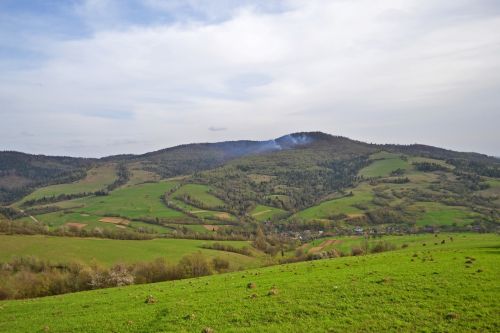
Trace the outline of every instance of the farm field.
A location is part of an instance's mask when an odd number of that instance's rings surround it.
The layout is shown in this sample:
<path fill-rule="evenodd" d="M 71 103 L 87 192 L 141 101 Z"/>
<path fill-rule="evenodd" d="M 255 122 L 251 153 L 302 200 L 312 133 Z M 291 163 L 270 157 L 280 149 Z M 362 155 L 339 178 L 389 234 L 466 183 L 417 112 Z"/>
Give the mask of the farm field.
<path fill-rule="evenodd" d="M 106 265 L 110 265 L 118 263 L 132 263 L 142 261 L 150 261 L 161 257 L 175 263 L 185 255 L 199 251 L 210 258 L 217 257 L 225 258 L 236 267 L 256 267 L 259 263 L 259 259 L 229 252 L 204 249 L 200 245 L 214 243 L 213 241 L 177 239 L 129 240 L 118 240 L 87 238 L 39 236 L 22 236 L 0 235 L 0 262 L 9 261 L 14 256 L 33 256 L 56 263 L 61 262 L 79 261 L 89 264 L 94 262 Z M 238 247 L 250 246 L 248 242 L 242 241 L 218 241 L 222 243 Z"/>
<path fill-rule="evenodd" d="M 180 198 L 184 196 L 189 196 L 193 199 L 202 203 L 208 207 L 216 207 L 224 205 L 223 201 L 209 193 L 210 187 L 206 185 L 196 184 L 187 184 L 182 186 L 175 192 L 172 195 L 173 198 Z"/>
<path fill-rule="evenodd" d="M 212 219 L 228 221 L 235 221 L 237 220 L 235 216 L 229 213 L 225 212 L 208 210 L 195 207 L 177 199 L 174 199 L 169 201 L 183 210 L 195 215 L 200 218 L 208 219 Z"/>
<path fill-rule="evenodd" d="M 447 243 L 447 248 L 458 246 L 462 247 L 464 242 L 475 242 L 484 238 L 483 236 L 470 233 L 445 233 L 436 235 L 431 234 L 397 235 L 390 235 L 373 238 L 366 240 L 369 248 L 373 248 L 378 243 L 382 241 L 391 243 L 398 248 L 404 247 L 413 248 L 421 248 L 424 243 L 428 246 L 435 248 L 435 246 L 440 246 Z M 305 244 L 301 248 L 308 253 L 316 253 L 335 249 L 345 254 L 350 254 L 353 247 L 364 247 L 365 239 L 363 236 L 340 236 L 338 237 L 329 237 L 317 239 Z"/>
<path fill-rule="evenodd" d="M 274 217 L 278 216 L 282 216 L 287 213 L 286 211 L 278 208 L 259 204 L 250 212 L 250 215 L 255 219 L 260 222 L 266 221 L 271 219 Z"/>
<path fill-rule="evenodd" d="M 325 201 L 317 205 L 298 212 L 295 216 L 306 220 L 327 218 L 332 215 L 345 214 L 349 215 L 352 214 L 359 214 L 364 212 L 362 210 L 354 206 L 360 204 L 369 206 L 370 202 L 373 198 L 373 193 L 368 185 L 359 186 L 352 191 L 354 195 L 336 199 Z"/>
<path fill-rule="evenodd" d="M 56 196 L 60 194 L 74 194 L 86 192 L 94 192 L 104 188 L 115 180 L 116 176 L 115 164 L 106 164 L 101 166 L 93 168 L 87 172 L 87 176 L 82 180 L 72 183 L 54 185 L 43 187 L 38 189 L 21 200 L 18 204 L 33 199 L 38 199 L 45 197 Z"/>
<path fill-rule="evenodd" d="M 498 262 L 500 240 L 496 234 L 455 234 L 453 242 L 439 243 L 452 235 L 440 235 L 436 238 L 432 235 L 415 236 L 416 241 L 404 249 L 358 257 L 346 257 L 263 268 L 193 279 L 92 291 L 28 300 L 0 302 L 0 331 L 13 332 L 40 331 L 60 332 L 75 331 L 98 332 L 106 331 L 133 332 L 201 332 L 207 327 L 216 332 L 278 332 L 333 331 L 368 332 L 435 331 L 458 332 L 470 331 L 493 332 L 500 328 L 497 300 L 500 294 L 497 278 L 500 273 Z M 148 294 L 155 298 L 155 303 L 146 305 L 145 300 Z M 253 283 L 255 288 L 247 288 L 248 283 Z M 435 239 L 438 245 L 429 244 Z"/>
<path fill-rule="evenodd" d="M 382 152 L 371 155 L 371 159 L 374 160 L 371 164 L 361 170 L 360 170 L 359 174 L 365 177 L 377 177 L 390 176 L 391 172 L 396 170 L 401 169 L 405 170 L 410 168 L 410 164 L 406 161 L 402 160 L 399 155 L 385 152 Z"/>
<path fill-rule="evenodd" d="M 162 218 L 182 218 L 187 216 L 182 213 L 169 208 L 162 202 L 162 198 L 165 193 L 178 184 L 175 182 L 165 182 L 149 183 L 118 189 L 105 196 L 98 196 L 71 200 L 72 204 L 80 207 L 74 209 L 74 211 L 102 216 L 115 215 L 131 218 L 157 217 Z"/>
<path fill-rule="evenodd" d="M 428 225 L 432 226 L 447 225 L 464 225 L 473 221 L 477 214 L 471 212 L 464 207 L 456 206 L 447 206 L 441 203 L 425 202 L 421 202 L 414 205 L 415 208 L 419 208 L 425 210 L 423 216 L 416 221 L 416 225 L 420 226 L 424 226 Z"/>

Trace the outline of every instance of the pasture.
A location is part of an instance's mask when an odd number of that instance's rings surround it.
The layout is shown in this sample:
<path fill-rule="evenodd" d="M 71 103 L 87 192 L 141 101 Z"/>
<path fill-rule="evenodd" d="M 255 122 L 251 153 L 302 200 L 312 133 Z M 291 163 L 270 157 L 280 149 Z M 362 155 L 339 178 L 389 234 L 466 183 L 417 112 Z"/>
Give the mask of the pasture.
<path fill-rule="evenodd" d="M 114 164 L 107 164 L 90 169 L 87 173 L 87 175 L 84 179 L 71 183 L 54 185 L 43 187 L 38 189 L 21 200 L 18 204 L 20 204 L 28 200 L 35 199 L 39 199 L 43 197 L 47 197 L 56 196 L 60 194 L 76 194 L 86 192 L 94 192 L 104 188 L 115 180 L 116 176 L 116 168 Z"/>
<path fill-rule="evenodd" d="M 165 193 L 176 186 L 177 182 L 167 181 L 163 181 L 156 183 L 147 183 L 118 189 L 105 196 L 97 196 L 72 200 L 71 203 L 77 207 L 72 209 L 78 212 L 101 216 L 116 215 L 131 218 L 180 218 L 187 217 L 182 213 L 169 208 L 165 205 L 162 198 Z"/>
<path fill-rule="evenodd" d="M 259 204 L 255 206 L 255 207 L 250 213 L 251 216 L 256 220 L 260 222 L 271 220 L 272 218 L 281 216 L 286 215 L 287 211 L 274 207 Z"/>
<path fill-rule="evenodd" d="M 107 265 L 112 265 L 118 263 L 132 263 L 142 261 L 151 261 L 157 258 L 164 258 L 171 262 L 176 262 L 185 255 L 199 251 L 210 258 L 217 257 L 225 258 L 236 267 L 250 267 L 258 265 L 258 259 L 235 253 L 200 248 L 204 244 L 210 244 L 214 241 L 177 239 L 129 240 L 119 240 L 88 238 L 43 236 L 39 235 L 29 236 L 22 236 L 0 235 L 0 261 L 5 262 L 16 256 L 33 256 L 50 261 L 54 263 L 80 261 L 87 264 L 96 263 Z M 221 241 L 221 243 L 239 247 L 249 246 L 249 242 L 241 241 Z"/>
<path fill-rule="evenodd" d="M 358 257 L 346 257 L 270 267 L 192 279 L 93 291 L 27 300 L 0 302 L 0 331 L 11 332 L 45 331 L 56 332 L 80 331 L 91 332 L 284 332 L 329 331 L 334 332 L 400 332 L 404 331 L 435 332 L 497 332 L 500 328 L 498 309 L 500 267 L 498 263 L 500 242 L 498 235 L 463 234 L 454 236 L 454 242 L 439 243 L 443 239 L 448 239 L 450 235 L 437 235 L 438 245 L 433 245 L 434 235 L 428 235 L 404 249 Z M 150 305 L 144 302 L 149 295 L 156 301 Z"/>
<path fill-rule="evenodd" d="M 187 184 L 182 186 L 175 192 L 172 195 L 173 198 L 181 198 L 184 196 L 188 196 L 196 201 L 200 201 L 204 205 L 208 207 L 219 207 L 224 205 L 223 201 L 209 193 L 210 187 L 206 185 L 198 184 Z"/>
<path fill-rule="evenodd" d="M 355 206 L 360 204 L 369 207 L 374 196 L 369 186 L 367 185 L 358 186 L 353 192 L 352 190 L 353 195 L 331 200 L 325 201 L 319 204 L 298 212 L 295 216 L 307 220 L 328 218 L 333 215 L 345 214 L 348 215 L 354 215 L 363 213 L 364 211 Z"/>
<path fill-rule="evenodd" d="M 391 172 L 392 172 L 398 169 L 402 169 L 405 170 L 410 169 L 411 165 L 405 160 L 401 159 L 400 155 L 392 154 L 393 153 L 380 152 L 371 156 L 372 163 L 361 170 L 358 174 L 368 178 L 375 177 L 383 177 L 390 176 Z"/>

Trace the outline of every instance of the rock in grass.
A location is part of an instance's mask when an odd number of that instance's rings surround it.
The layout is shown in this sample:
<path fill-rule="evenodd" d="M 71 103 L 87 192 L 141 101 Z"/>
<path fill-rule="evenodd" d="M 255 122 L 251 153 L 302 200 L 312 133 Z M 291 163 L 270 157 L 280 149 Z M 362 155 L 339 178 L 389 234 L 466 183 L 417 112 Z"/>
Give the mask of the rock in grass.
<path fill-rule="evenodd" d="M 208 327 L 206 327 L 202 329 L 202 333 L 213 333 L 215 332 L 212 328 Z"/>
<path fill-rule="evenodd" d="M 251 282 L 247 284 L 247 288 L 250 289 L 254 289 L 256 288 L 256 284 L 252 282 Z"/>
<path fill-rule="evenodd" d="M 153 304 L 157 302 L 157 301 L 152 295 L 148 295 L 145 301 L 146 304 Z"/>
<path fill-rule="evenodd" d="M 459 317 L 457 313 L 451 312 L 447 314 L 446 314 L 445 318 L 448 320 L 451 320 L 458 319 L 458 317 Z"/>
<path fill-rule="evenodd" d="M 270 296 L 277 295 L 278 293 L 278 289 L 274 287 L 268 292 L 268 294 L 266 295 Z"/>

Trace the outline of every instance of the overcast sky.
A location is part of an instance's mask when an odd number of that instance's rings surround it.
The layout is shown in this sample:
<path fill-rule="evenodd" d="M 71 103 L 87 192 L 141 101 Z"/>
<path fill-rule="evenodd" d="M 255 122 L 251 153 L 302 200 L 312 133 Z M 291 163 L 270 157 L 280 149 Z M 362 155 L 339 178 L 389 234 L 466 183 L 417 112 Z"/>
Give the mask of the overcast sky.
<path fill-rule="evenodd" d="M 292 132 L 317 130 L 375 143 L 424 143 L 462 151 L 474 151 L 500 156 L 500 0 L 309 0 L 305 1 L 155 0 L 0 0 L 0 150 L 16 150 L 34 153 L 95 157 L 120 153 L 140 153 L 184 143 L 244 139 L 268 139 Z"/>

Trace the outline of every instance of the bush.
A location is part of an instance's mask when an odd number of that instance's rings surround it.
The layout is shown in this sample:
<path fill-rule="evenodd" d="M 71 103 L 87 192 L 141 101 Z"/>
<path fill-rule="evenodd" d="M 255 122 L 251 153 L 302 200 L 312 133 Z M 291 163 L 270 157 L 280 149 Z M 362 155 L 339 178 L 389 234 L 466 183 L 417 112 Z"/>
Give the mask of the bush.
<path fill-rule="evenodd" d="M 180 270 L 183 272 L 185 277 L 196 277 L 208 275 L 211 275 L 212 273 L 211 267 L 206 259 L 201 253 L 202 252 L 198 252 L 193 254 L 185 256 L 182 258 L 178 265 Z"/>
<path fill-rule="evenodd" d="M 214 268 L 217 272 L 223 272 L 228 270 L 230 265 L 229 261 L 225 259 L 218 257 L 212 259 L 212 264 Z"/>
<path fill-rule="evenodd" d="M 364 252 L 362 248 L 358 246 L 355 246 L 351 248 L 351 255 L 355 256 L 359 256 L 364 254 Z"/>
<path fill-rule="evenodd" d="M 377 253 L 394 250 L 396 249 L 396 246 L 393 244 L 386 241 L 380 241 L 376 243 L 374 247 L 371 248 L 371 253 Z"/>

